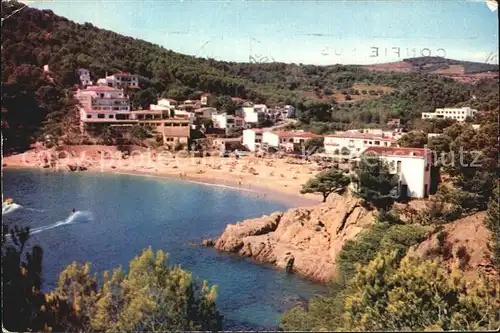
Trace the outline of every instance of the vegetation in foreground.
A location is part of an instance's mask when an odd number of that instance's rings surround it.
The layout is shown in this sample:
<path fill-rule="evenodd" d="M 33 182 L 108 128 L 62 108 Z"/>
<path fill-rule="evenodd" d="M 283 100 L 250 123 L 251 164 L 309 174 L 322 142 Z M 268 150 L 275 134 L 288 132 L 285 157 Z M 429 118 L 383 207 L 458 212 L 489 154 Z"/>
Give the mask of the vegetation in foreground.
<path fill-rule="evenodd" d="M 24 252 L 29 236 L 29 228 L 11 230 L 12 242 L 7 245 L 4 237 L 2 247 L 3 295 L 3 327 L 8 330 L 21 332 L 37 331 L 94 332 L 139 331 L 175 331 L 198 330 L 214 331 L 222 329 L 222 318 L 215 306 L 216 286 L 209 287 L 205 280 L 201 285 L 194 281 L 191 274 L 177 266 L 169 266 L 168 255 L 160 250 L 154 253 L 151 248 L 146 249 L 138 256 L 130 261 L 128 272 L 118 268 L 110 272 L 105 271 L 99 281 L 96 274 L 91 275 L 89 263 L 82 264 L 74 263 L 65 268 L 60 275 L 56 289 L 47 294 L 41 291 L 41 275 L 43 263 L 43 250 L 38 246 L 33 246 L 30 252 Z"/>
<path fill-rule="evenodd" d="M 304 331 L 400 331 L 433 330 L 492 330 L 500 328 L 500 288 L 497 280 L 489 280 L 485 277 L 479 280 L 467 281 L 458 265 L 449 271 L 439 259 L 427 260 L 405 255 L 410 246 L 418 244 L 425 239 L 433 227 L 425 227 L 418 224 L 406 224 L 393 215 L 381 214 L 372 228 L 345 244 L 338 256 L 339 269 L 338 278 L 329 284 L 330 290 L 328 296 L 316 296 L 310 300 L 306 310 L 298 306 L 285 313 L 281 320 L 281 328 L 285 330 Z"/>

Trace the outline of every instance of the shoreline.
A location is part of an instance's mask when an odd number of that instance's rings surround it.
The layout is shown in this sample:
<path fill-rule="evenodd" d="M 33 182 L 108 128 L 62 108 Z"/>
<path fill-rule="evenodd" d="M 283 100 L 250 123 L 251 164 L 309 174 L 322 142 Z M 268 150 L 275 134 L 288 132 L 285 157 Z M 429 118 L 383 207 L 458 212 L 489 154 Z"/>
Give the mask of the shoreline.
<path fill-rule="evenodd" d="M 128 163 L 122 166 L 123 160 L 111 159 L 101 160 L 102 165 L 95 165 L 95 157 L 87 167 L 85 171 L 70 171 L 66 165 L 60 165 L 56 168 L 50 167 L 44 167 L 33 161 L 31 154 L 41 153 L 31 150 L 25 153 L 4 157 L 2 164 L 2 170 L 28 169 L 41 171 L 69 173 L 78 172 L 95 173 L 149 177 L 161 179 L 179 180 L 201 185 L 218 187 L 248 193 L 266 198 L 289 205 L 291 207 L 301 207 L 317 205 L 323 201 L 319 195 L 311 194 L 303 195 L 299 193 L 300 187 L 305 181 L 294 176 L 287 179 L 281 174 L 281 178 L 272 179 L 268 176 L 260 175 L 265 173 L 259 170 L 258 176 L 245 174 L 243 171 L 234 173 L 232 170 L 226 171 L 220 169 L 212 170 L 207 162 L 223 163 L 230 164 L 235 162 L 231 159 L 213 157 L 209 160 L 204 158 L 184 159 L 179 158 L 173 163 L 186 163 L 180 167 L 167 167 L 156 162 L 155 167 L 142 165 L 128 167 Z M 241 158 L 239 162 L 244 168 L 255 160 Z M 260 163 L 269 163 L 284 162 L 264 158 Z M 286 173 L 282 166 L 275 171 Z M 264 168 L 263 164 L 254 168 Z M 206 163 L 201 167 L 200 162 Z M 302 179 L 307 176 L 303 174 Z M 197 163 L 192 164 L 193 160 Z"/>

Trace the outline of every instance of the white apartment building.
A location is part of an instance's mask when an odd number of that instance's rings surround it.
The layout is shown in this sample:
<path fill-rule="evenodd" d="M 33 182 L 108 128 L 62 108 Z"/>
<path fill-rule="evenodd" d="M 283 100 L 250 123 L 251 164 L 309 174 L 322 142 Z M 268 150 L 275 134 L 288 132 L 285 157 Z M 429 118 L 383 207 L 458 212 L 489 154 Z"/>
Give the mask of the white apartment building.
<path fill-rule="evenodd" d="M 91 82 L 90 74 L 89 70 L 84 68 L 81 68 L 77 70 L 77 71 L 80 80 L 81 86 L 85 87 L 88 86 L 92 86 L 93 84 L 92 80 Z"/>
<path fill-rule="evenodd" d="M 342 152 L 342 148 L 346 148 L 348 150 L 351 157 L 357 156 L 367 148 L 372 146 L 379 147 L 391 147 L 396 146 L 397 139 L 395 137 L 391 137 L 381 134 L 374 134 L 354 132 L 341 132 L 329 135 L 324 137 L 324 145 L 325 153 L 331 155 L 337 155 Z"/>
<path fill-rule="evenodd" d="M 236 130 L 240 130 L 246 128 L 246 124 L 243 118 L 238 116 L 230 115 L 226 113 L 221 113 L 217 114 L 212 114 L 211 118 L 213 122 L 215 128 L 220 128 L 226 130 L 226 134 L 228 134 L 232 131 Z"/>
<path fill-rule="evenodd" d="M 312 138 L 321 138 L 322 136 L 313 133 L 301 131 L 268 131 L 263 133 L 262 139 L 262 143 L 267 146 L 285 150 L 289 152 L 292 151 L 298 150 L 305 141 Z"/>
<path fill-rule="evenodd" d="M 236 111 L 236 115 L 243 118 L 247 125 L 248 126 L 257 126 L 261 124 L 265 121 L 266 117 L 266 115 L 263 108 L 261 107 L 260 107 L 256 109 L 255 106 L 243 106 Z M 266 109 L 264 110 L 267 110 L 267 106 Z"/>
<path fill-rule="evenodd" d="M 416 198 L 424 198 L 429 195 L 430 183 L 430 168 L 432 164 L 432 153 L 429 149 L 421 148 L 381 147 L 371 146 L 367 148 L 362 154 L 365 156 L 376 156 L 389 164 L 390 172 L 399 175 L 398 191 L 398 195 Z"/>
<path fill-rule="evenodd" d="M 123 88 L 127 87 L 132 88 L 139 88 L 139 75 L 127 73 L 120 72 L 104 78 L 99 79 L 97 82 L 98 85 L 119 88 Z"/>
<path fill-rule="evenodd" d="M 262 142 L 263 134 L 265 131 L 261 129 L 247 129 L 243 131 L 243 138 L 242 142 L 245 147 L 249 150 L 253 152 L 259 150 L 262 146 Z"/>
<path fill-rule="evenodd" d="M 162 120 L 164 111 L 160 110 L 151 110 L 131 111 L 129 98 L 125 96 L 123 90 L 106 86 L 90 86 L 83 90 L 79 89 L 76 94 L 76 98 L 80 101 L 80 122 L 81 130 L 84 131 L 85 125 L 94 123 L 109 124 L 132 124 L 144 120 Z M 152 125 L 158 124 L 154 122 Z"/>
<path fill-rule="evenodd" d="M 461 108 L 438 108 L 433 112 L 422 112 L 422 119 L 446 119 L 444 118 L 454 119 L 459 122 L 463 122 L 468 117 L 473 117 L 478 110 L 472 109 L 469 107 L 463 107 Z"/>

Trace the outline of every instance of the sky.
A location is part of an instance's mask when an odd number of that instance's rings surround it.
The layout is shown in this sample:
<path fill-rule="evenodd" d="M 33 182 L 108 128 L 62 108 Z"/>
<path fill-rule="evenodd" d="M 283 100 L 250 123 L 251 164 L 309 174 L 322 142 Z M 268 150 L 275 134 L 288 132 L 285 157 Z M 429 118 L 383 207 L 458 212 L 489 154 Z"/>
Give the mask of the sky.
<path fill-rule="evenodd" d="M 297 1 L 270 0 L 65 0 L 41 0 L 37 1 L 22 1 L 33 7 L 52 10 L 57 14 L 79 23 L 89 22 L 98 27 L 136 38 L 143 39 L 180 53 L 219 60 L 243 62 L 263 62 L 272 61 L 321 65 L 338 64 L 369 64 L 399 61 L 405 58 L 417 56 L 443 56 L 447 58 L 498 64 L 498 10 L 492 11 L 483 0 L 462 1 L 452 0 L 387 1 L 383 0 L 359 1 L 324 0 L 320 1 L 307 0 Z"/>

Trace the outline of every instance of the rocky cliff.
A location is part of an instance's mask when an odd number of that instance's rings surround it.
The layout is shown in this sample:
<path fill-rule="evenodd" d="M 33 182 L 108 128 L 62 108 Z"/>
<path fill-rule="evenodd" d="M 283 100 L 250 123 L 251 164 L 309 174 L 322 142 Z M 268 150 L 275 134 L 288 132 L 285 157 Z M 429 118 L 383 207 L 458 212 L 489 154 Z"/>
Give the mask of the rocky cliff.
<path fill-rule="evenodd" d="M 433 259 L 440 258 L 450 268 L 454 266 L 460 267 L 464 271 L 464 276 L 470 280 L 475 280 L 479 278 L 481 274 L 485 274 L 490 277 L 499 278 L 499 272 L 497 272 L 491 262 L 491 251 L 488 246 L 490 241 L 491 233 L 485 226 L 483 222 L 487 212 L 480 212 L 475 214 L 462 218 L 454 222 L 444 225 L 443 230 L 432 234 L 424 241 L 418 245 L 414 246 L 409 250 L 408 255 L 412 255 L 420 257 L 424 259 Z"/>
<path fill-rule="evenodd" d="M 277 212 L 270 215 L 243 221 L 232 225 L 228 225 L 222 235 L 215 241 L 214 245 L 218 250 L 236 253 L 240 255 L 252 257 L 259 261 L 273 264 L 277 266 L 319 281 L 329 281 L 336 273 L 336 257 L 345 242 L 354 237 L 362 230 L 370 227 L 373 223 L 374 214 L 361 206 L 359 199 L 349 196 L 339 196 L 332 195 L 327 202 L 314 207 L 290 209 L 286 212 Z"/>

